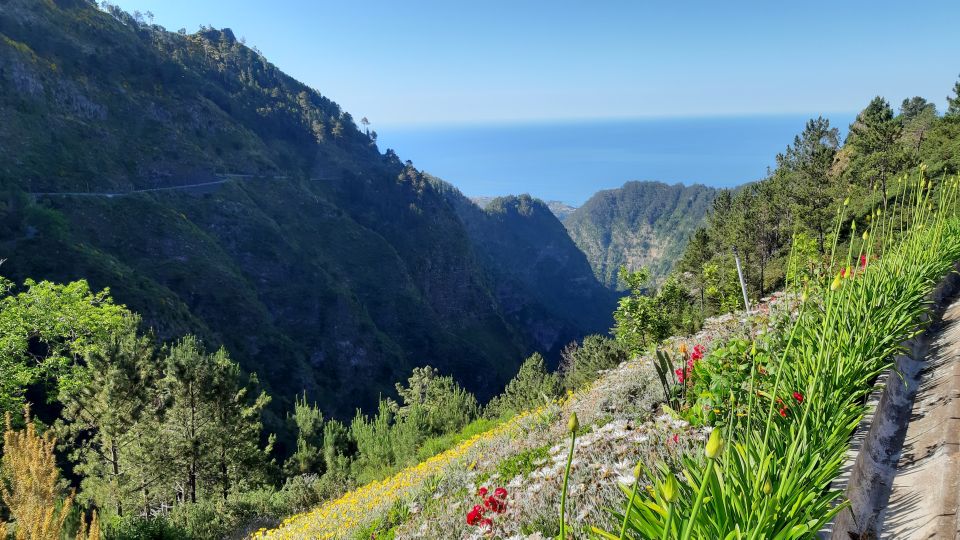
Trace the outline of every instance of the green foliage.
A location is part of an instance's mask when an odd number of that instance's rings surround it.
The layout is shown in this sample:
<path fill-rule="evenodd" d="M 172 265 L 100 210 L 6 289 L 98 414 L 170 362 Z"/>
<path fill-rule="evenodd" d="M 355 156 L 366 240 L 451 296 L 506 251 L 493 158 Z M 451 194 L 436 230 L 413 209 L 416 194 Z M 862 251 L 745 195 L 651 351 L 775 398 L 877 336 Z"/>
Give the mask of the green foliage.
<path fill-rule="evenodd" d="M 22 410 L 24 390 L 32 385 L 50 382 L 57 390 L 49 397 L 56 398 L 58 392 L 67 391 L 80 382 L 83 367 L 78 361 L 86 355 L 99 353 L 111 334 L 119 331 L 127 325 L 128 310 L 111 302 L 108 289 L 94 294 L 85 281 L 79 281 L 64 285 L 28 280 L 24 283 L 25 290 L 12 295 L 9 282 L 2 280 L 0 286 L 0 334 L 0 407 L 0 411 L 18 414 Z"/>
<path fill-rule="evenodd" d="M 893 175 L 914 163 L 917 157 L 910 147 L 904 145 L 902 139 L 904 128 L 902 117 L 896 117 L 887 101 L 878 96 L 859 114 L 855 122 L 851 125 L 847 143 L 854 151 L 846 174 L 871 183 L 879 182 L 880 195 L 884 197 L 884 207 L 890 195 L 888 191 L 888 181 Z"/>
<path fill-rule="evenodd" d="M 225 500 L 232 491 L 263 482 L 268 449 L 259 448 L 261 426 L 260 415 L 270 398 L 264 393 L 255 394 L 256 377 L 244 382 L 238 365 L 232 362 L 223 348 L 212 354 L 206 353 L 197 338 L 188 336 L 167 350 L 164 366 L 164 375 L 159 384 L 160 395 L 168 404 L 164 412 L 164 430 L 171 435 L 166 441 L 167 464 L 187 482 L 184 497 L 191 502 L 197 502 L 199 489 L 204 488 L 210 496 L 215 493 Z"/>
<path fill-rule="evenodd" d="M 947 101 L 948 107 L 945 116 L 952 117 L 960 116 L 960 81 L 958 81 L 954 84 L 952 96 L 947 96 Z"/>
<path fill-rule="evenodd" d="M 688 332 L 693 329 L 694 323 L 689 307 L 690 295 L 677 278 L 668 278 L 654 295 L 648 295 L 645 287 L 650 275 L 645 268 L 631 273 L 623 266 L 620 276 L 622 281 L 627 284 L 630 292 L 627 296 L 622 297 L 614 314 L 615 325 L 612 331 L 618 342 L 628 351 L 635 353 L 643 351 L 679 331 Z"/>
<path fill-rule="evenodd" d="M 496 467 L 495 471 L 504 482 L 508 482 L 519 475 L 527 475 L 542 466 L 550 457 L 549 449 L 553 445 L 543 445 L 545 446 L 525 450 L 509 457 L 499 462 Z"/>
<path fill-rule="evenodd" d="M 400 403 L 387 399 L 381 399 L 376 415 L 369 417 L 358 409 L 349 429 L 350 438 L 356 450 L 351 463 L 351 476 L 362 482 L 378 479 L 399 468 L 414 463 L 423 457 L 421 451 L 427 439 L 434 438 L 431 448 L 439 448 L 439 440 L 452 441 L 447 436 L 458 432 L 478 417 L 479 406 L 474 396 L 462 388 L 449 376 L 441 376 L 438 370 L 426 366 L 414 369 L 406 385 L 396 385 Z"/>
<path fill-rule="evenodd" d="M 659 182 L 627 182 L 621 188 L 598 192 L 566 218 L 563 223 L 575 243 L 585 254 L 597 278 L 608 287 L 622 289 L 629 285 L 620 279 L 619 269 L 624 265 L 633 271 L 645 266 L 649 271 L 652 282 L 659 283 L 665 278 L 682 255 L 689 239 L 703 223 L 718 190 L 698 184 L 687 186 L 680 184 L 669 185 Z"/>
<path fill-rule="evenodd" d="M 511 413 L 518 413 L 523 411 L 551 401 L 559 396 L 560 386 L 557 374 L 548 372 L 544 358 L 538 353 L 534 353 L 522 364 L 518 373 L 507 385 L 503 392 L 488 403 L 484 413 L 488 416 L 495 418 L 504 416 Z"/>
<path fill-rule="evenodd" d="M 302 398 L 296 398 L 292 419 L 297 429 L 297 449 L 284 465 L 284 471 L 287 476 L 293 476 L 310 473 L 320 473 L 325 462 L 323 436 L 326 430 L 322 413 L 316 404 L 308 404 L 305 392 Z"/>
<path fill-rule="evenodd" d="M 572 343 L 564 349 L 560 366 L 560 374 L 563 387 L 568 390 L 577 390 L 596 380 L 599 376 L 601 371 L 611 369 L 628 359 L 627 350 L 617 341 L 606 336 L 592 335 L 584 338 L 580 344 Z"/>
<path fill-rule="evenodd" d="M 479 406 L 475 397 L 463 388 L 450 376 L 441 376 L 436 368 L 426 366 L 414 369 L 405 386 L 398 383 L 396 389 L 401 401 L 397 411 L 402 420 L 411 420 L 419 414 L 425 419 L 426 434 L 437 435 L 457 431 L 477 417 Z"/>
<path fill-rule="evenodd" d="M 652 490 L 626 490 L 624 512 L 613 514 L 618 523 L 622 520 L 630 538 L 726 538 L 736 536 L 764 538 L 795 538 L 812 536 L 844 508 L 842 492 L 829 489 L 847 455 L 851 435 L 866 410 L 865 400 L 879 374 L 889 369 L 889 360 L 900 352 L 900 343 L 914 335 L 928 305 L 927 298 L 936 280 L 949 273 L 960 254 L 960 219 L 955 212 L 959 178 L 949 179 L 936 189 L 919 174 L 916 180 L 902 181 L 889 211 L 870 221 L 865 238 L 852 228 L 840 228 L 847 216 L 838 213 L 835 231 L 846 243 L 845 250 L 831 250 L 830 268 L 847 268 L 862 255 L 872 262 L 836 278 L 831 271 L 813 281 L 782 336 L 733 341 L 715 348 L 708 357 L 694 365 L 686 407 L 680 412 L 695 422 L 715 425 L 702 455 L 687 455 L 678 469 L 649 466 L 644 471 L 645 480 L 652 483 Z M 867 529 L 840 531 L 856 538 L 870 534 Z M 618 538 L 614 534 L 595 529 L 603 538 Z M 842 239 L 834 237 L 829 244 L 838 245 Z"/>
<path fill-rule="evenodd" d="M 60 394 L 59 399 L 63 404 L 62 418 L 56 423 L 62 439 L 71 450 L 69 456 L 75 464 L 74 472 L 82 476 L 82 497 L 103 509 L 108 509 L 118 516 L 124 516 L 124 504 L 136 499 L 156 468 L 164 465 L 146 449 L 155 443 L 161 409 L 155 390 L 160 374 L 151 337 L 138 335 L 139 317 L 127 315 L 125 328 L 108 337 L 100 348 L 86 354 L 83 368 L 75 378 L 75 383 Z"/>
<path fill-rule="evenodd" d="M 460 443 L 480 434 L 488 431 L 499 425 L 502 419 L 478 418 L 457 432 L 433 437 L 425 440 L 417 451 L 417 461 L 421 462 L 444 451 L 454 447 Z"/>

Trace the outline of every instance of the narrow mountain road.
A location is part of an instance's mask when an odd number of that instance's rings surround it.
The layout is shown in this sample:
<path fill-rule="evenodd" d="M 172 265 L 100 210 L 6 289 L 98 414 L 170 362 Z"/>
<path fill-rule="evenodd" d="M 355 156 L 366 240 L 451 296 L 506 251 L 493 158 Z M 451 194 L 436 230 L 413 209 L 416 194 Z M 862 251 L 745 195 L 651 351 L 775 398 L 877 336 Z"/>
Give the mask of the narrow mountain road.
<path fill-rule="evenodd" d="M 232 180 L 251 180 L 255 179 L 270 180 L 276 180 L 287 179 L 287 176 L 262 176 L 247 174 L 219 174 L 215 175 L 219 180 L 206 182 L 153 188 L 138 189 L 121 192 L 34 192 L 29 194 L 34 197 L 50 196 L 77 197 L 101 197 L 110 198 L 133 194 L 172 191 L 204 191 Z M 321 177 L 316 180 L 323 180 Z"/>
<path fill-rule="evenodd" d="M 893 540 L 946 539 L 960 538 L 960 524 L 958 520 L 958 506 L 960 502 L 960 300 L 955 299 L 946 309 L 930 347 L 896 472 L 888 505 L 882 518 L 883 528 L 880 538 Z"/>

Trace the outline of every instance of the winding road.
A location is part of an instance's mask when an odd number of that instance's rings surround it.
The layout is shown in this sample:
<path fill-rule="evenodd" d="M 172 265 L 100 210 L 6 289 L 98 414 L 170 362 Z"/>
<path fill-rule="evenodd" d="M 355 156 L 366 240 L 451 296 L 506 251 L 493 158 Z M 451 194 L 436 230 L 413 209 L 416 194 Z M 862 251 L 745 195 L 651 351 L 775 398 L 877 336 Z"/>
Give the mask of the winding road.
<path fill-rule="evenodd" d="M 34 197 L 54 196 L 69 197 L 75 196 L 80 197 L 101 197 L 110 198 L 134 194 L 145 193 L 171 191 L 181 191 L 204 190 L 211 187 L 220 185 L 232 180 L 249 180 L 253 179 L 274 180 L 287 179 L 289 176 L 264 176 L 248 174 L 219 174 L 214 176 L 220 179 L 217 180 L 199 183 L 160 187 L 154 188 L 137 189 L 123 192 L 31 192 L 30 195 Z M 318 178 L 320 181 L 324 178 Z"/>

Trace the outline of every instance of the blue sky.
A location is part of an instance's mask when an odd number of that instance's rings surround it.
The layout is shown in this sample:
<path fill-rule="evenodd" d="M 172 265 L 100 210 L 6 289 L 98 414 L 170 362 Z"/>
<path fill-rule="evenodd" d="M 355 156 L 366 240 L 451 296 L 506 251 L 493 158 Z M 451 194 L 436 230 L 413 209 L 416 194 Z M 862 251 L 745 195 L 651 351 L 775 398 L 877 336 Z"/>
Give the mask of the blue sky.
<path fill-rule="evenodd" d="M 953 27 L 960 16 L 960 4 L 954 0 L 910 3 L 873 1 L 827 2 L 681 2 L 487 1 L 477 2 L 396 0 L 355 2 L 232 0 L 115 0 L 122 9 L 152 11 L 156 22 L 172 30 L 183 27 L 192 32 L 201 24 L 232 28 L 282 69 L 336 101 L 356 117 L 368 116 L 376 127 L 421 124 L 549 121 L 553 120 L 645 117 L 852 112 L 860 109 L 877 93 L 897 104 L 907 96 L 921 95 L 936 102 L 940 110 L 960 70 L 960 44 Z"/>

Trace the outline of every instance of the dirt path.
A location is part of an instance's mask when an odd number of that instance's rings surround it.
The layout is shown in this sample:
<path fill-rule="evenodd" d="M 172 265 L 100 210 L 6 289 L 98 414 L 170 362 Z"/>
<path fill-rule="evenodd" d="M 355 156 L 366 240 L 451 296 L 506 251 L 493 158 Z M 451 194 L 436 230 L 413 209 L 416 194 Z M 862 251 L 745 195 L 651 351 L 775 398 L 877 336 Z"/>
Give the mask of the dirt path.
<path fill-rule="evenodd" d="M 944 313 L 930 348 L 917 396 L 913 408 L 889 501 L 881 520 L 883 524 L 881 539 L 901 540 L 924 539 L 960 539 L 957 509 L 960 502 L 960 300 L 954 300 Z"/>

